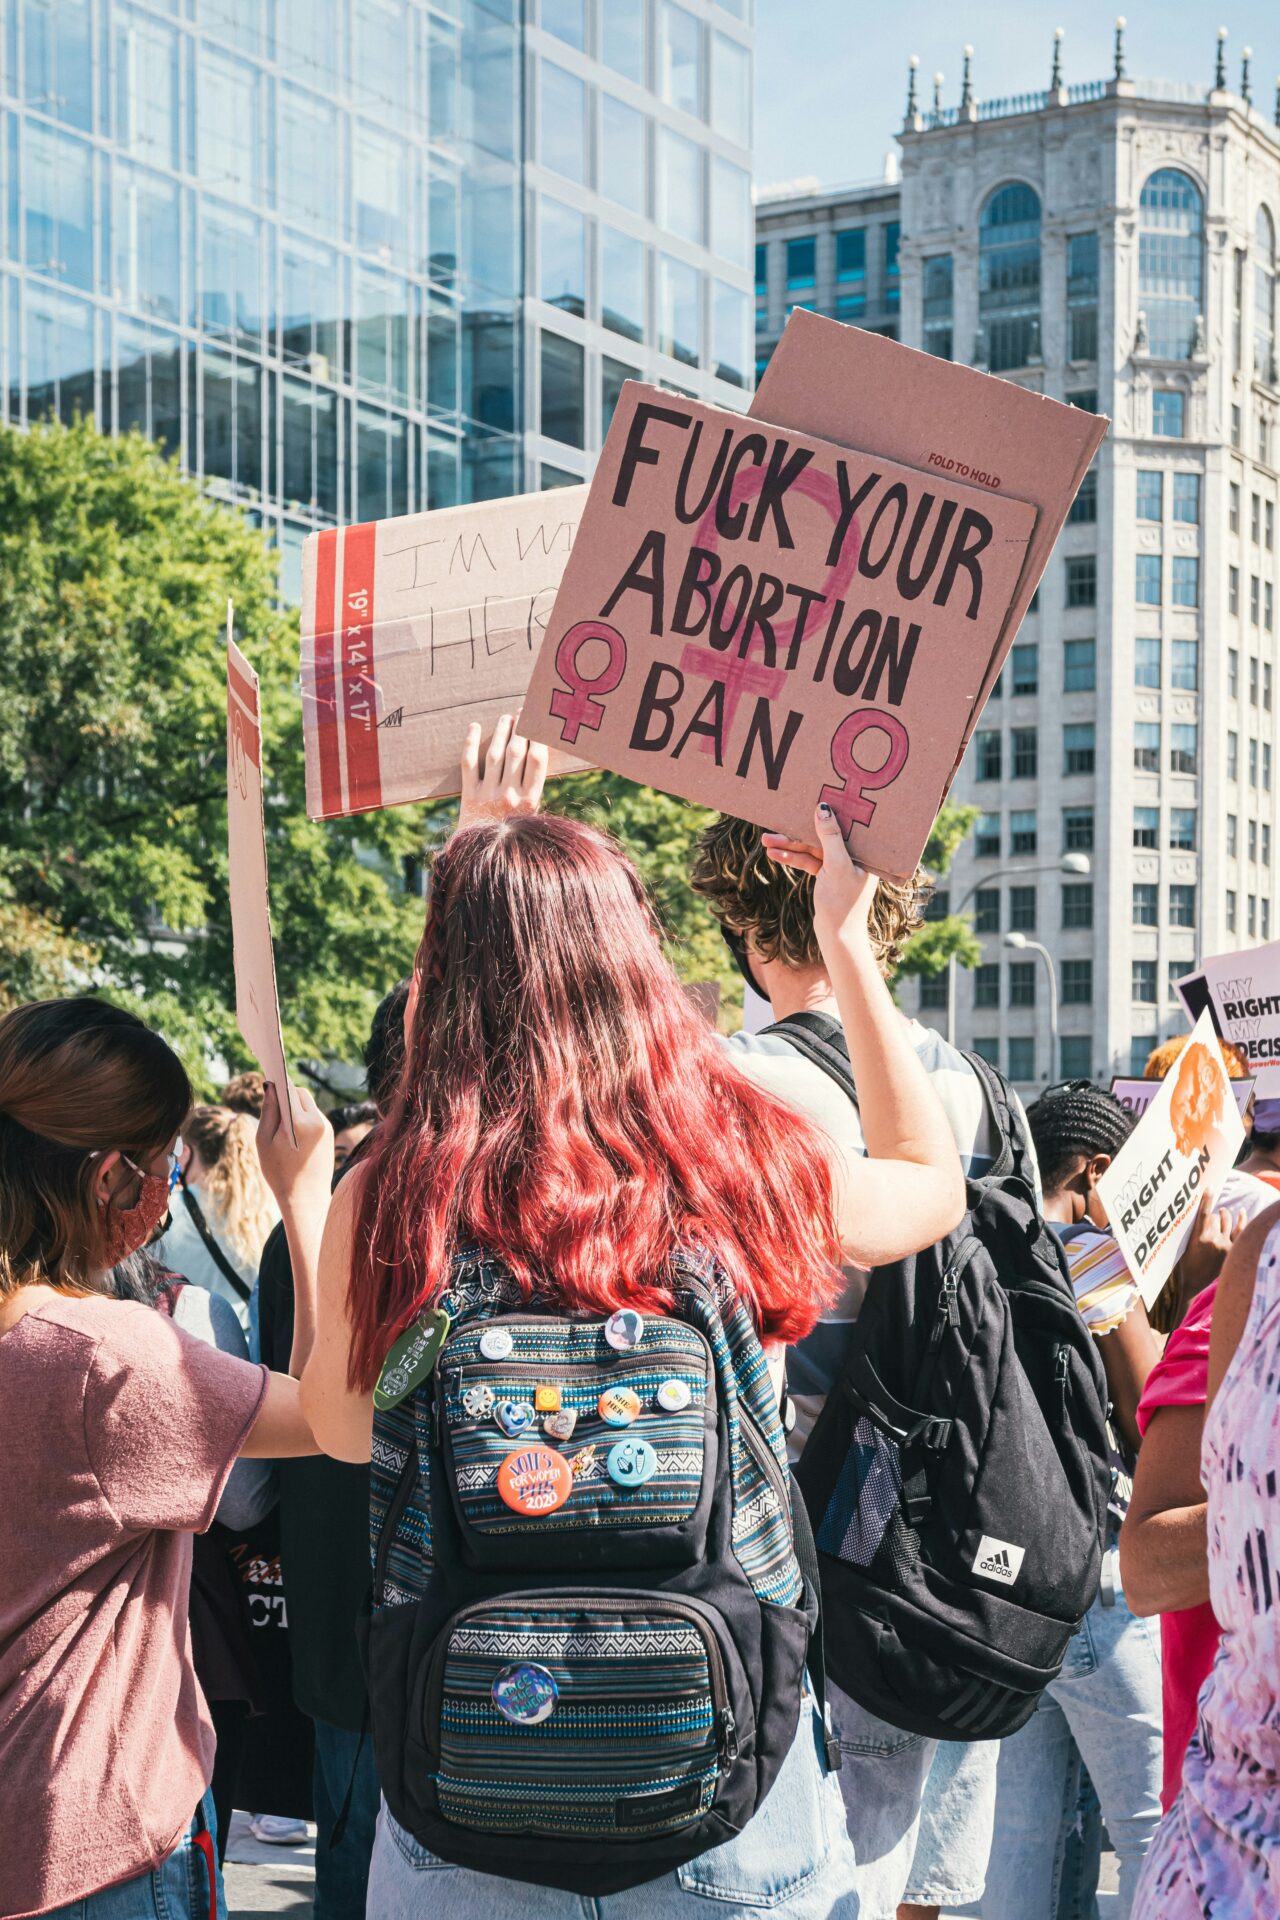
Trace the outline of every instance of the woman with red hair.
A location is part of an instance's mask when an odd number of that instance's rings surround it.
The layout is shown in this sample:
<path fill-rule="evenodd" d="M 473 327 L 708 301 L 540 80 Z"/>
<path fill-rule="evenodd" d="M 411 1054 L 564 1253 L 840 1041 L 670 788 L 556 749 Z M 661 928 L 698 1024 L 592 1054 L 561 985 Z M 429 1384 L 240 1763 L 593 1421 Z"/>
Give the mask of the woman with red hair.
<path fill-rule="evenodd" d="M 655 917 L 634 868 L 613 841 L 586 825 L 536 813 L 546 754 L 514 735 L 505 720 L 480 767 L 476 728 L 464 766 L 462 827 L 437 855 L 406 1021 L 407 1056 L 396 1098 L 369 1158 L 334 1193 L 317 1272 L 297 1266 L 298 1339 L 315 1338 L 302 1380 L 303 1403 L 325 1451 L 353 1462 L 370 1458 L 373 1389 L 391 1345 L 443 1291 L 458 1250 L 478 1246 L 525 1300 L 564 1316 L 670 1313 L 672 1255 L 693 1243 L 711 1258 L 773 1355 L 808 1331 L 838 1286 L 841 1257 L 871 1266 L 933 1243 L 959 1222 L 964 1192 L 950 1130 L 881 978 L 866 932 L 876 879 L 852 866 L 833 815 L 819 808 L 815 847 L 767 835 L 772 857 L 816 875 L 815 922 L 836 991 L 859 1087 L 869 1158 L 845 1162 L 805 1120 L 738 1074 L 666 962 Z M 726 1847 L 748 1906 L 757 1880 L 785 1915 L 853 1914 L 852 1869 L 837 1782 L 823 1777 L 820 1746 L 804 1716 L 783 1776 L 740 1838 Z M 383 1807 L 370 1884 L 370 1910 L 384 1916 L 481 1914 L 502 1905 L 501 1882 L 425 1856 Z M 700 1903 L 682 1869 L 635 1891 L 600 1898 L 601 1913 L 666 1915 Z M 508 1882 L 511 1903 L 526 1915 L 564 1912 L 564 1893 Z M 780 1894 L 780 1858 L 808 1862 Z M 290 1202 L 282 1155 L 278 1193 L 288 1226 Z"/>

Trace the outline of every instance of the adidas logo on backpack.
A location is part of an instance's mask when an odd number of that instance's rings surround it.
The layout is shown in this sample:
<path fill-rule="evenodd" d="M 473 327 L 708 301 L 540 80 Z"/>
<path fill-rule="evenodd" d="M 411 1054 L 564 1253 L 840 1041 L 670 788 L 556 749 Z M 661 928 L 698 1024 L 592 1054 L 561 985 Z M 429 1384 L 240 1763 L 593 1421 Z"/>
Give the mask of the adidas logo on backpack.
<path fill-rule="evenodd" d="M 795 1475 L 811 1514 L 819 1554 L 830 1674 L 860 1705 L 899 1728 L 941 1739 L 997 1738 L 1027 1721 L 1098 1589 L 1109 1483 L 1105 1380 L 1097 1348 L 1076 1306 L 1061 1245 L 1043 1220 L 1035 1190 L 1034 1161 L 1016 1103 L 998 1072 L 977 1055 L 965 1055 L 983 1090 L 999 1151 L 987 1176 L 968 1180 L 968 1215 L 943 1243 L 875 1272 L 851 1335 L 843 1370 L 811 1433 Z M 768 1028 L 821 1068 L 856 1102 L 843 1031 L 827 1016 L 805 1012 Z"/>

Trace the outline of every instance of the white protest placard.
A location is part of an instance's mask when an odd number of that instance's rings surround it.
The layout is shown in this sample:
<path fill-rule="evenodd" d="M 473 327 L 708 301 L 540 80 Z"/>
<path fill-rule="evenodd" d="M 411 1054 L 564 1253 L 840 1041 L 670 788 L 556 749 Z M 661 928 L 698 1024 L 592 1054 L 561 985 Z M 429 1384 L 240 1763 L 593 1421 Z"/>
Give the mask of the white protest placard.
<path fill-rule="evenodd" d="M 293 1091 L 289 1078 L 281 1031 L 270 915 L 262 791 L 262 756 L 258 676 L 232 638 L 230 604 L 227 635 L 228 807 L 228 872 L 238 1025 L 246 1043 L 281 1102 L 283 1120 L 293 1147 L 297 1147 Z"/>
<path fill-rule="evenodd" d="M 1116 1077 L 1110 1083 L 1110 1093 L 1136 1117 L 1141 1117 L 1158 1093 L 1163 1081 L 1155 1079 Z M 1255 1096 L 1256 1082 L 1252 1076 L 1229 1081 L 1241 1116 L 1246 1122 Z"/>
<path fill-rule="evenodd" d="M 1215 1199 L 1244 1139 L 1244 1127 L 1208 1013 L 1198 1020 L 1187 1044 L 1128 1139 L 1097 1184 L 1113 1231 L 1148 1309 L 1158 1297 L 1182 1253 L 1205 1195 Z"/>
<path fill-rule="evenodd" d="M 1216 1023 L 1221 1036 L 1241 1050 L 1257 1080 L 1258 1097 L 1262 1099 L 1280 1097 L 1280 940 L 1265 945 L 1203 960 L 1200 970 L 1216 1015 Z"/>
<path fill-rule="evenodd" d="M 330 818 L 459 793 L 459 757 L 470 721 L 479 720 L 488 735 L 501 714 L 520 708 L 587 497 L 586 484 L 340 528 L 308 535 L 303 556 L 301 654 L 307 811 L 311 819 Z M 552 755 L 551 773 L 581 769 L 577 757 Z"/>

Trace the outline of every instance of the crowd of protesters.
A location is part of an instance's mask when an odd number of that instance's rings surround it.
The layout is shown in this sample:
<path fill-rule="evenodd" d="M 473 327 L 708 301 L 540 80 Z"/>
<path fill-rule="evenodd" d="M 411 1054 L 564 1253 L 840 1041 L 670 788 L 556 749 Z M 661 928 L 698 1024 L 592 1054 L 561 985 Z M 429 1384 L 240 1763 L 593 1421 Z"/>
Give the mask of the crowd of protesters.
<path fill-rule="evenodd" d="M 281 1090 L 243 1073 L 201 1106 L 175 1053 L 141 1021 L 90 995 L 26 1005 L 0 1018 L 0 1390 L 8 1440 L 0 1528 L 0 1920 L 146 1920 L 226 1913 L 220 1866 L 230 1812 L 252 1788 L 260 1836 L 288 1842 L 316 1821 L 316 1920 L 590 1912 L 614 1920 L 704 1912 L 914 1920 L 958 1909 L 993 1920 L 1089 1920 L 1106 1843 L 1119 1860 L 1118 1915 L 1153 1920 L 1280 1913 L 1280 1530 L 1275 1497 L 1280 1454 L 1280 1109 L 1259 1108 L 1241 1165 L 1200 1215 L 1173 1279 L 1148 1311 L 1110 1231 L 1098 1183 L 1133 1126 L 1129 1111 L 1091 1082 L 1048 1088 L 1025 1115 L 1042 1209 L 1107 1386 L 1108 1489 L 1096 1595 L 1026 1723 L 1003 1739 L 935 1739 L 873 1711 L 811 1670 L 771 1787 L 746 1823 L 690 1862 L 581 1902 L 558 1885 L 454 1863 L 428 1849 L 388 1806 L 354 1623 L 371 1606 L 370 1483 L 394 1448 L 374 1402 L 392 1340 L 453 1285 L 463 1253 L 548 1320 L 606 1315 L 611 1347 L 663 1303 L 669 1262 L 696 1242 L 757 1340 L 781 1452 L 796 1460 L 840 1380 L 851 1331 L 880 1270 L 947 1239 L 1002 1150 L 981 1078 L 964 1055 L 896 1011 L 885 983 L 927 905 L 928 883 L 880 884 L 853 866 L 825 808 L 804 843 L 723 818 L 703 832 L 691 877 L 773 1025 L 719 1037 L 680 989 L 638 875 L 606 835 L 539 810 L 546 758 L 503 721 L 485 753 L 471 731 L 458 830 L 435 857 L 423 939 L 411 978 L 385 987 L 365 1054 L 365 1099 L 326 1113 L 295 1090 L 296 1149 L 281 1124 Z M 248 1765 L 276 1715 L 245 1578 L 277 1564 L 288 1614 L 286 1762 Z M 799 1014 L 841 1034 L 854 1097 L 783 1031 Z"/>

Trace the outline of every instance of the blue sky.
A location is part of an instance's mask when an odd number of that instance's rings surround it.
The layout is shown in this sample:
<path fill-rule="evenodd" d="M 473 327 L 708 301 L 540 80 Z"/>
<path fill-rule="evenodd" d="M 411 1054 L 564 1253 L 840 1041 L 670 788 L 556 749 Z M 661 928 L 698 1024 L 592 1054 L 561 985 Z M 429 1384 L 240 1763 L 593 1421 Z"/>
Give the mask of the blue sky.
<path fill-rule="evenodd" d="M 814 177 L 825 186 L 878 177 L 903 119 L 909 54 L 919 54 L 921 95 L 931 99 L 933 72 L 944 72 L 943 102 L 958 101 L 964 42 L 974 44 L 974 87 L 979 99 L 1043 88 L 1049 80 L 1054 26 L 1064 25 L 1063 64 L 1067 82 L 1106 78 L 1111 72 L 1115 13 L 1102 7 L 1069 8 L 1060 0 L 962 0 L 960 5 L 924 0 L 756 0 L 756 180 L 759 188 Z M 1129 14 L 1125 42 L 1128 74 L 1207 83 L 1212 80 L 1217 27 L 1228 25 L 1228 79 L 1238 92 L 1242 48 L 1251 44 L 1254 106 L 1271 116 L 1280 61 L 1280 9 L 1258 0 L 1232 12 L 1186 0 L 1150 0 Z"/>

